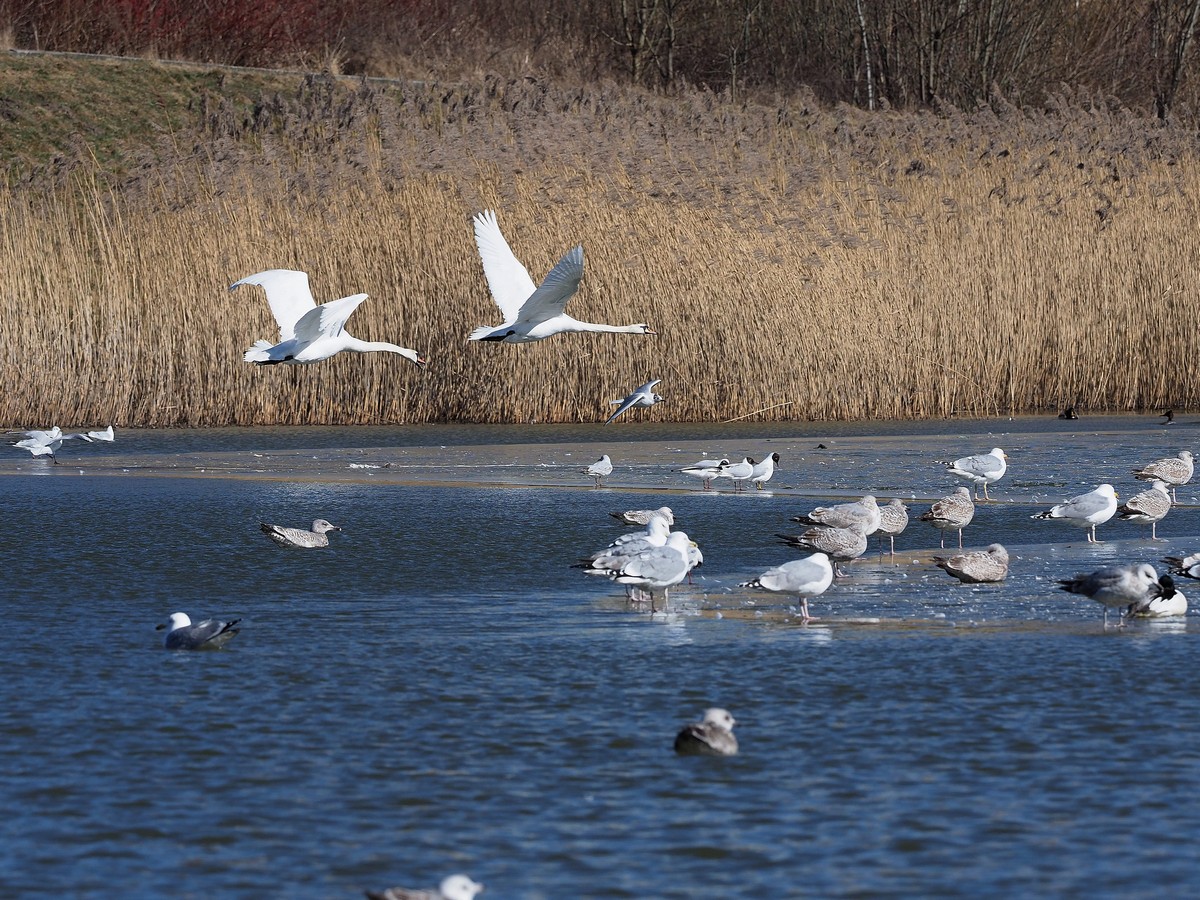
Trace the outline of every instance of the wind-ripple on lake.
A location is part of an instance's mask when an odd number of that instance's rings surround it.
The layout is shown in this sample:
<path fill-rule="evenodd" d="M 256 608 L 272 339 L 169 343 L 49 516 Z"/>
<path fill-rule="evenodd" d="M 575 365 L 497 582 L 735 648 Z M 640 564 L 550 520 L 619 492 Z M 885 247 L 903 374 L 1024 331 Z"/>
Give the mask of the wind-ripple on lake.
<path fill-rule="evenodd" d="M 64 448 L 59 466 L 11 453 L 0 462 L 7 534 L 0 555 L 7 638 L 0 660 L 0 896 L 346 898 L 391 884 L 431 885 L 459 870 L 489 885 L 485 897 L 1064 896 L 1185 896 L 1197 890 L 1200 694 L 1193 685 L 1197 628 L 1192 617 L 1103 629 L 1098 605 L 1055 589 L 1055 578 L 1200 549 L 1200 510 L 1191 484 L 1150 543 L 1146 526 L 1111 522 L 1089 546 L 1081 531 L 1028 516 L 1106 480 L 1124 497 L 1141 489 L 1129 469 L 1194 444 L 1195 427 L 1128 418 L 1069 423 L 1037 419 L 927 425 L 694 427 L 120 431 L 115 445 Z M 912 516 L 958 485 L 935 463 L 1001 445 L 1011 468 L 964 534 L 969 547 L 1002 541 L 1016 557 L 1004 585 L 960 586 L 930 563 L 940 533 L 915 520 L 898 540 L 897 562 L 873 552 L 811 605 L 817 621 L 800 625 L 787 598 L 749 592 L 736 583 L 796 555 L 773 537 L 819 501 L 871 493 L 912 499 Z M 609 511 L 667 504 L 706 554 L 694 585 L 675 588 L 666 614 L 629 609 L 619 587 L 570 566 L 620 533 Z M 768 492 L 702 492 L 674 470 L 705 455 L 756 456 L 776 450 L 783 463 Z M 742 752 L 732 759 L 678 758 L 670 748 L 675 731 L 714 704 L 734 711 Z M 243 632 L 219 652 L 166 653 L 153 626 L 173 612 L 242 619 Z M 258 533 L 259 520 L 302 526 L 320 515 L 344 527 L 327 551 L 285 551 Z M 593 490 L 581 469 L 605 451 L 615 459 L 611 487 Z"/>

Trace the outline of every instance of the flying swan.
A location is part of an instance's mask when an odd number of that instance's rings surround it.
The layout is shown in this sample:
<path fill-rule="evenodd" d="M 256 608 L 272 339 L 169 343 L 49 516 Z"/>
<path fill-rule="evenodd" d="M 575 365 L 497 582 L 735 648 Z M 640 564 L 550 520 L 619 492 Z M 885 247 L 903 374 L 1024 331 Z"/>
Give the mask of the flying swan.
<path fill-rule="evenodd" d="M 342 351 L 361 352 L 386 351 L 400 354 L 419 366 L 425 366 L 425 361 L 416 351 L 385 342 L 359 340 L 344 330 L 346 320 L 369 295 L 357 294 L 317 305 L 311 295 L 307 273 L 274 268 L 248 276 L 230 285 L 230 291 L 244 285 L 256 285 L 264 288 L 272 312 L 280 327 L 280 341 L 273 345 L 265 340 L 258 340 L 244 355 L 244 361 L 261 365 L 284 364 L 312 364 L 329 358 Z"/>
<path fill-rule="evenodd" d="M 499 228 L 495 211 L 486 210 L 473 217 L 475 236 L 490 291 L 504 318 L 501 326 L 481 326 L 469 334 L 469 340 L 517 343 L 538 341 L 564 332 L 600 332 L 656 334 L 647 324 L 616 326 L 578 321 L 564 313 L 565 306 L 578 289 L 583 273 L 583 250 L 581 244 L 567 252 L 539 286 L 535 286 L 528 272 L 515 256 Z"/>

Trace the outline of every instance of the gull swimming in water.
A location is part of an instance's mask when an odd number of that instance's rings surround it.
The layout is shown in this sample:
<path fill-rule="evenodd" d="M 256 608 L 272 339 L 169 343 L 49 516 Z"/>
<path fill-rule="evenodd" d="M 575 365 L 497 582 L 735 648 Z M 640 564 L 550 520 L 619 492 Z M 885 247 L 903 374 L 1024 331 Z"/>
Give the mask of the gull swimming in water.
<path fill-rule="evenodd" d="M 997 481 L 1005 475 L 1007 467 L 1007 456 L 1001 448 L 994 448 L 987 453 L 960 458 L 951 463 L 946 464 L 948 471 L 958 477 L 971 482 L 975 485 L 975 499 L 978 500 L 978 488 L 982 486 L 985 500 L 990 500 L 987 489 L 988 485 Z"/>
<path fill-rule="evenodd" d="M 909 521 L 908 507 L 900 499 L 894 498 L 885 506 L 879 508 L 880 518 L 880 524 L 877 530 L 881 535 L 887 535 L 889 539 L 891 556 L 894 561 L 895 556 L 894 543 L 895 536 L 903 532 L 906 528 Z"/>
<path fill-rule="evenodd" d="M 780 566 L 770 569 L 748 582 L 740 583 L 739 587 L 752 587 L 780 593 L 796 594 L 799 600 L 802 621 L 809 621 L 808 598 L 822 594 L 832 584 L 834 573 L 829 556 L 821 551 L 808 557 L 790 561 Z"/>
<path fill-rule="evenodd" d="M 1107 614 L 1110 607 L 1121 609 L 1122 624 L 1125 610 L 1132 606 L 1140 606 L 1160 597 L 1169 597 L 1175 592 L 1173 583 L 1168 576 L 1165 584 L 1161 581 L 1153 566 L 1143 563 L 1131 565 L 1106 567 L 1089 574 L 1082 574 L 1070 579 L 1063 579 L 1058 582 L 1061 590 L 1088 597 L 1104 606 L 1104 623 L 1107 628 Z"/>
<path fill-rule="evenodd" d="M 595 479 L 595 487 L 600 488 L 602 485 L 603 478 L 608 475 L 613 471 L 613 466 L 609 456 L 605 454 L 596 462 L 590 465 L 585 472 L 583 473 Z"/>
<path fill-rule="evenodd" d="M 820 526 L 815 526 L 798 535 L 776 534 L 783 542 L 793 547 L 826 554 L 834 561 L 834 575 L 845 575 L 838 563 L 851 561 L 860 557 L 867 551 L 867 538 L 860 525 L 852 528 L 843 528 Z"/>
<path fill-rule="evenodd" d="M 357 294 L 317 305 L 311 293 L 307 274 L 301 271 L 274 269 L 250 275 L 230 285 L 230 291 L 244 285 L 255 285 L 264 288 L 272 313 L 280 328 L 279 342 L 273 345 L 267 340 L 258 340 L 244 355 L 244 361 L 263 365 L 285 364 L 294 365 L 312 364 L 329 358 L 343 351 L 360 352 L 386 351 L 401 355 L 419 366 L 425 366 L 425 360 L 414 350 L 385 342 L 359 340 L 344 330 L 346 321 L 359 305 L 368 298 L 367 294 Z"/>
<path fill-rule="evenodd" d="M 703 459 L 696 463 L 685 467 L 680 470 L 684 474 L 702 479 L 702 488 L 710 491 L 712 480 L 719 475 L 722 469 L 730 464 L 728 457 L 721 459 Z"/>
<path fill-rule="evenodd" d="M 1174 617 L 1186 615 L 1188 606 L 1186 598 L 1183 593 L 1175 587 L 1173 579 L 1168 575 L 1164 575 L 1159 580 L 1163 590 L 1163 596 L 1133 603 L 1125 610 L 1125 618 L 1157 618 Z"/>
<path fill-rule="evenodd" d="M 182 612 L 172 613 L 167 622 L 156 625 L 156 630 L 167 630 L 164 645 L 166 649 L 214 649 L 219 647 L 239 632 L 236 626 L 242 619 L 235 619 L 227 622 L 213 619 L 206 619 L 193 624 L 187 614 Z"/>
<path fill-rule="evenodd" d="M 934 557 L 936 565 L 963 583 L 988 583 L 1004 581 L 1008 573 L 1009 561 L 1009 553 L 1000 543 L 993 543 L 983 551 L 970 551 L 947 557 Z"/>
<path fill-rule="evenodd" d="M 328 531 L 343 531 L 340 527 L 334 525 L 323 519 L 315 519 L 311 531 L 264 523 L 260 523 L 260 529 L 272 539 L 275 543 L 285 547 L 312 548 L 329 547 Z"/>
<path fill-rule="evenodd" d="M 1189 482 L 1192 477 L 1194 469 L 1194 462 L 1193 455 L 1190 451 L 1185 450 L 1178 452 L 1177 457 L 1170 457 L 1157 460 L 1139 469 L 1133 470 L 1134 477 L 1138 480 L 1148 481 L 1159 480 L 1171 486 L 1172 501 L 1176 501 L 1175 488 Z"/>
<path fill-rule="evenodd" d="M 660 383 L 661 379 L 656 379 L 640 386 L 622 400 L 611 401 L 609 405 L 618 405 L 618 409 L 606 420 L 605 425 L 612 423 L 615 419 L 631 408 L 650 408 L 659 402 L 663 402 L 665 398 L 653 391 L 654 386 Z"/>
<path fill-rule="evenodd" d="M 418 890 L 394 887 L 381 891 L 365 891 L 368 900 L 473 900 L 477 895 L 485 890 L 484 885 L 475 882 L 466 875 L 458 874 L 444 878 L 436 890 Z"/>
<path fill-rule="evenodd" d="M 875 496 L 867 495 L 857 501 L 825 507 L 817 507 L 806 514 L 792 517 L 791 520 L 803 524 L 825 526 L 837 528 L 860 528 L 864 534 L 868 536 L 875 533 L 881 525 L 881 514 Z"/>
<path fill-rule="evenodd" d="M 1110 520 L 1117 511 L 1117 495 L 1112 485 L 1106 483 L 1100 485 L 1092 491 L 1075 497 L 1044 512 L 1033 515 L 1032 519 L 1061 519 L 1076 527 L 1088 529 L 1088 542 L 1098 542 L 1096 535 L 1096 527 Z"/>
<path fill-rule="evenodd" d="M 765 483 L 771 479 L 774 473 L 776 465 L 780 462 L 780 457 L 777 452 L 773 452 L 764 458 L 762 461 L 755 464 L 753 470 L 750 480 L 754 483 L 757 490 L 762 490 Z"/>
<path fill-rule="evenodd" d="M 665 506 L 654 510 L 645 509 L 627 510 L 623 512 L 613 512 L 609 514 L 624 524 L 647 526 L 652 518 L 657 516 L 665 521 L 667 525 L 675 525 L 675 520 L 672 510 Z"/>
<path fill-rule="evenodd" d="M 753 477 L 755 466 L 755 459 L 746 457 L 741 462 L 724 466 L 713 477 L 729 478 L 733 483 L 735 493 L 743 491 L 745 486 L 745 482 Z"/>
<path fill-rule="evenodd" d="M 516 258 L 501 231 L 494 211 L 486 210 L 473 217 L 475 237 L 490 292 L 505 321 L 499 326 L 482 326 L 469 334 L 469 340 L 517 343 L 541 340 L 560 333 L 579 332 L 596 332 L 656 334 L 646 323 L 618 326 L 582 322 L 564 314 L 565 307 L 578 288 L 584 273 L 583 246 L 577 246 L 566 253 L 539 286 L 535 286 L 527 270 Z"/>
<path fill-rule="evenodd" d="M 702 722 L 686 725 L 675 738 L 674 749 L 678 754 L 689 755 L 729 756 L 738 753 L 738 742 L 732 731 L 737 722 L 728 711 L 720 708 L 711 708 L 706 711 Z"/>
<path fill-rule="evenodd" d="M 1165 482 L 1155 478 L 1150 489 L 1132 496 L 1117 509 L 1118 517 L 1123 520 L 1151 524 L 1152 531 L 1151 540 L 1157 540 L 1156 531 L 1157 523 L 1163 519 L 1171 509 L 1172 499 Z"/>
<path fill-rule="evenodd" d="M 633 585 L 647 588 L 651 595 L 651 611 L 654 612 L 654 594 L 656 590 L 662 592 L 665 606 L 669 601 L 669 588 L 683 580 L 692 569 L 692 560 L 688 552 L 692 542 L 686 533 L 677 530 L 671 534 L 663 546 L 646 549 L 623 560 L 620 566 L 611 573 L 612 581 L 626 585 Z"/>
<path fill-rule="evenodd" d="M 928 511 L 919 517 L 921 521 L 926 521 L 942 532 L 940 545 L 944 550 L 944 531 L 949 530 L 958 530 L 959 549 L 963 548 L 962 530 L 973 520 L 975 509 L 970 490 L 964 487 L 959 487 L 951 494 L 935 502 Z"/>

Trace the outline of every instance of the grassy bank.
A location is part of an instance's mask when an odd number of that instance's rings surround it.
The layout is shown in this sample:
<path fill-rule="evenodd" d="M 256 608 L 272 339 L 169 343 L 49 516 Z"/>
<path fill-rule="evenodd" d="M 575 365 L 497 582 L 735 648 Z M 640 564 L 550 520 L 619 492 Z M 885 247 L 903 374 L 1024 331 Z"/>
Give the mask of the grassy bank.
<path fill-rule="evenodd" d="M 24 57 L 0 60 L 0 82 L 12 128 L 0 129 L 9 183 L 0 193 L 0 362 L 8 389 L 0 397 L 0 421 L 11 426 L 110 422 L 120 425 L 599 420 L 611 399 L 655 376 L 669 402 L 651 414 L 672 419 L 927 417 L 1079 408 L 1122 410 L 1200 406 L 1192 373 L 1200 159 L 1195 136 L 1078 98 L 1034 114 L 1010 109 L 918 115 L 819 109 L 793 97 L 773 105 L 735 105 L 701 92 L 668 99 L 603 84 L 584 89 L 492 79 L 464 85 L 402 84 L 186 69 L 161 65 Z M 576 335 L 518 347 L 466 343 L 474 326 L 498 322 L 474 247 L 469 216 L 493 206 L 514 250 L 537 280 L 577 241 L 585 247 L 587 274 L 570 312 L 591 322 L 651 322 L 660 336 Z M 253 367 L 240 360 L 250 342 L 276 334 L 260 290 L 224 288 L 244 275 L 273 266 L 306 270 L 319 301 L 362 291 L 372 295 L 349 322 L 352 334 L 417 348 L 431 359 L 425 372 L 392 355 L 346 355 L 314 367 Z"/>

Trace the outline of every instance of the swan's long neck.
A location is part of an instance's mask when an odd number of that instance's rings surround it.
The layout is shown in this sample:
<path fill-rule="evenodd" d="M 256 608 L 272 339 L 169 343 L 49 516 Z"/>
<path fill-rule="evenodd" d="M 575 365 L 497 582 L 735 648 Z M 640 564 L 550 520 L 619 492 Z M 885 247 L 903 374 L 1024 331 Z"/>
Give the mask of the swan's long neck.
<path fill-rule="evenodd" d="M 645 324 L 636 324 L 620 326 L 579 321 L 568 316 L 562 316 L 567 320 L 567 325 L 561 330 L 575 332 L 633 333 L 644 334 L 647 330 Z"/>
<path fill-rule="evenodd" d="M 344 342 L 344 350 L 363 353 L 380 351 L 396 353 L 414 361 L 418 361 L 418 355 L 416 351 L 387 342 L 365 341 L 355 338 L 347 334 L 343 334 Z"/>

